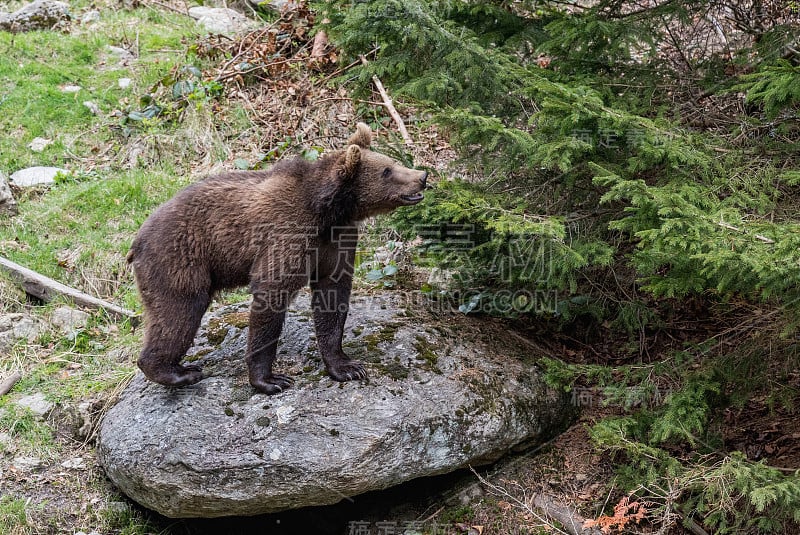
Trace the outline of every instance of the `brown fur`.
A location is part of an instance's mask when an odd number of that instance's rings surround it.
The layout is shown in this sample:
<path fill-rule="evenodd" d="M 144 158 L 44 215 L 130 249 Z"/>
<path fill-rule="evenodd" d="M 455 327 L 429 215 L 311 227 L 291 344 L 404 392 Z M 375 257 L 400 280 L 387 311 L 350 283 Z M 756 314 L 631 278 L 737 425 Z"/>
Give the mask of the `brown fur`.
<path fill-rule="evenodd" d="M 348 309 L 358 235 L 357 221 L 420 201 L 428 173 L 404 168 L 389 158 L 369 150 L 372 132 L 361 122 L 346 147 L 311 163 L 300 158 L 280 163 L 265 171 L 228 173 L 212 177 L 184 189 L 160 207 L 144 222 L 131 247 L 127 260 L 132 263 L 145 311 L 145 339 L 138 365 L 149 379 L 169 386 L 193 385 L 204 377 L 198 366 L 180 364 L 216 291 L 248 284 L 253 295 L 247 354 L 250 383 L 259 390 L 272 395 L 291 385 L 291 378 L 271 371 L 287 308 L 298 290 L 310 282 L 317 343 L 330 377 L 339 381 L 367 378 L 362 364 L 349 358 L 341 349 L 342 334 Z"/>

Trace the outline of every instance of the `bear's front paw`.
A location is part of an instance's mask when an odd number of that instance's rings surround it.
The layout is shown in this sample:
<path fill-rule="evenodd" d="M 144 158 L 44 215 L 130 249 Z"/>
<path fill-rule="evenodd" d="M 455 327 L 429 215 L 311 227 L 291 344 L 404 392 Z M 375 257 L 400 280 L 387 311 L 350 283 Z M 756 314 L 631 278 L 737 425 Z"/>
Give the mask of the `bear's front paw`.
<path fill-rule="evenodd" d="M 343 360 L 331 364 L 327 370 L 330 377 L 335 380 L 341 382 L 356 380 L 367 380 L 368 376 L 364 365 L 362 362 L 354 360 Z"/>
<path fill-rule="evenodd" d="M 294 382 L 292 378 L 286 375 L 273 373 L 269 376 L 264 378 L 250 378 L 251 385 L 261 392 L 268 395 L 273 395 L 291 387 Z"/>

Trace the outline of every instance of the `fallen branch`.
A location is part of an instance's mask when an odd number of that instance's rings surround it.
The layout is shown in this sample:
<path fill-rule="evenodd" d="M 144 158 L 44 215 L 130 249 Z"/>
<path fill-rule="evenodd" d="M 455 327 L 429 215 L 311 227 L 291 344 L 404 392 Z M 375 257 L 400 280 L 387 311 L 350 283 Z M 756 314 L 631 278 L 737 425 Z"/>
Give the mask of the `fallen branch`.
<path fill-rule="evenodd" d="M 373 75 L 372 80 L 379 92 L 390 115 L 397 125 L 406 145 L 412 145 L 414 144 L 407 130 L 403 120 L 393 104 L 392 100 L 377 75 Z M 366 65 L 369 63 L 363 55 L 360 58 L 362 64 Z"/>
<path fill-rule="evenodd" d="M 14 371 L 11 375 L 0 383 L 0 396 L 7 394 L 13 387 L 22 377 L 18 371 Z"/>
<path fill-rule="evenodd" d="M 506 489 L 487 480 L 479 474 L 474 468 L 470 467 L 471 471 L 475 474 L 478 479 L 491 493 L 504 498 L 546 526 L 550 527 L 555 532 L 564 535 L 604 535 L 600 529 L 584 527 L 586 520 L 570 507 L 558 505 L 550 498 L 542 494 L 535 494 L 531 500 L 525 497 L 521 499 L 511 493 Z M 557 527 L 552 521 L 556 521 L 562 528 Z M 544 515 L 540 514 L 537 510 L 543 511 Z"/>
<path fill-rule="evenodd" d="M 138 324 L 139 317 L 133 312 L 65 285 L 61 283 L 15 263 L 0 256 L 0 266 L 17 279 L 26 293 L 47 302 L 52 301 L 57 294 L 70 298 L 75 304 L 93 309 L 103 309 L 115 317 L 130 319 L 133 325 Z"/>
<path fill-rule="evenodd" d="M 546 517 L 551 518 L 561 524 L 567 532 L 573 535 L 602 535 L 601 530 L 584 527 L 586 520 L 570 507 L 557 504 L 550 498 L 542 494 L 538 494 L 533 497 L 533 505 L 543 511 Z"/>

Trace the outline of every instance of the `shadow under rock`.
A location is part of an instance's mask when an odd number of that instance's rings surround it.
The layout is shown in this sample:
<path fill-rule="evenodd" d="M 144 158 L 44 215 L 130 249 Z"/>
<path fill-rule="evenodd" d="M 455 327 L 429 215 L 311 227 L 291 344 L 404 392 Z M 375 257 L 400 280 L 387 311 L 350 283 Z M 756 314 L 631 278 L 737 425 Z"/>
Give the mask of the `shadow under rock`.
<path fill-rule="evenodd" d="M 386 490 L 369 492 L 328 506 L 308 507 L 280 513 L 245 517 L 232 517 L 185 519 L 171 519 L 142 508 L 153 524 L 165 530 L 161 533 L 173 535 L 243 535 L 251 534 L 270 535 L 365 535 L 395 533 L 400 534 L 415 527 L 420 531 L 423 526 L 429 530 L 435 526 L 436 518 L 431 519 L 422 524 L 416 524 L 435 514 L 443 506 L 461 506 L 460 496 L 478 483 L 476 475 L 465 469 L 450 474 L 416 479 Z"/>

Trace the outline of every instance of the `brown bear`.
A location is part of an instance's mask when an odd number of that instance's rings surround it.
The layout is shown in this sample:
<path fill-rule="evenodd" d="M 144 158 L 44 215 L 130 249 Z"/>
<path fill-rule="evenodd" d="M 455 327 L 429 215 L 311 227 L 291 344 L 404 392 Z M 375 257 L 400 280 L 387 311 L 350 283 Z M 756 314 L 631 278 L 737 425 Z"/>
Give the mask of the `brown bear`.
<path fill-rule="evenodd" d="M 312 307 L 318 346 L 329 376 L 338 382 L 366 378 L 364 364 L 349 358 L 342 349 L 343 330 L 348 311 L 358 236 L 358 222 L 368 217 L 422 201 L 428 172 L 408 169 L 388 157 L 369 150 L 372 136 L 369 126 L 359 122 L 345 149 L 333 152 L 312 163 L 301 158 L 281 162 L 264 171 L 235 172 L 213 176 L 185 188 L 160 207 L 142 225 L 126 258 L 132 263 L 145 314 L 144 346 L 137 364 L 149 380 L 168 386 L 192 385 L 204 378 L 199 365 L 180 364 L 216 291 L 249 284 L 253 299 L 250 309 L 247 359 L 250 383 L 261 392 L 273 395 L 292 385 L 291 377 L 273 372 L 272 368 L 287 309 L 297 292 L 309 282 L 312 290 Z"/>

